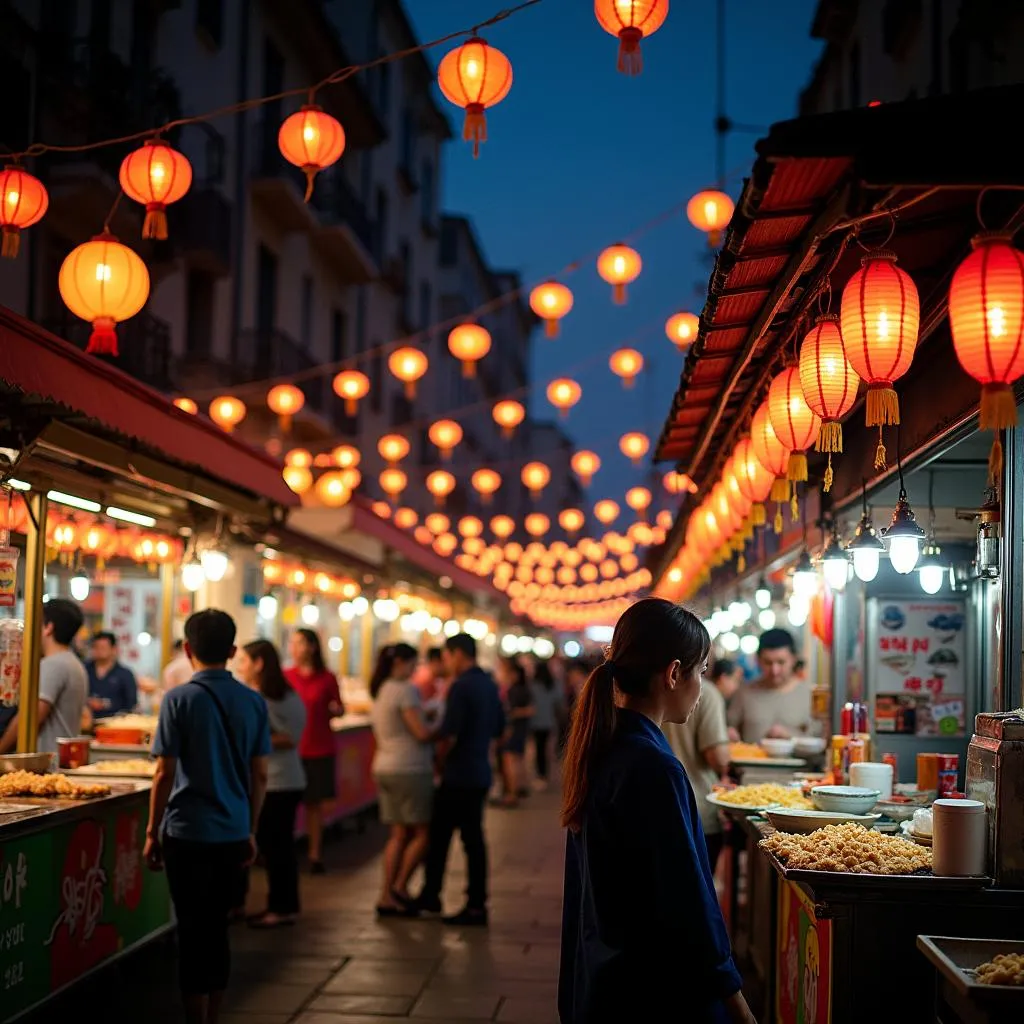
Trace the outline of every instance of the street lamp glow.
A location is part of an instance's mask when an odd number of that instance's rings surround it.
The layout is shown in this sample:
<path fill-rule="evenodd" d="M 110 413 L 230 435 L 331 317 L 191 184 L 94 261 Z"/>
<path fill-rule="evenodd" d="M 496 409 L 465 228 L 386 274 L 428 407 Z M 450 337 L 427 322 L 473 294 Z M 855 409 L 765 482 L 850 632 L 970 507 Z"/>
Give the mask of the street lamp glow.
<path fill-rule="evenodd" d="M 775 611 L 769 608 L 763 610 L 759 613 L 758 620 L 759 625 L 762 630 L 768 630 L 772 629 L 776 626 L 777 618 Z"/>
<path fill-rule="evenodd" d="M 69 587 L 72 598 L 77 601 L 82 602 L 88 598 L 90 590 L 90 581 L 84 574 L 79 574 L 70 578 Z"/>
<path fill-rule="evenodd" d="M 739 650 L 740 644 L 740 638 L 736 633 L 730 630 L 722 634 L 718 639 L 724 650 L 731 653 Z"/>
<path fill-rule="evenodd" d="M 858 579 L 865 583 L 873 581 L 878 574 L 880 563 L 880 550 L 873 548 L 854 548 L 852 553 L 854 572 Z"/>
<path fill-rule="evenodd" d="M 751 655 L 757 652 L 759 645 L 758 638 L 752 634 L 745 634 L 740 639 L 740 649 L 744 654 Z"/>
<path fill-rule="evenodd" d="M 762 578 L 756 591 L 754 596 L 757 607 L 761 609 L 766 609 L 770 607 L 772 599 L 772 595 L 770 590 L 767 586 L 766 581 Z"/>
<path fill-rule="evenodd" d="M 320 611 L 318 606 L 312 603 L 303 605 L 300 611 L 300 615 L 303 623 L 307 626 L 311 627 L 318 624 L 320 617 Z"/>
<path fill-rule="evenodd" d="M 268 621 L 272 620 L 276 617 L 278 609 L 278 600 L 273 594 L 268 594 L 261 597 L 258 604 L 258 613 L 261 618 Z"/>

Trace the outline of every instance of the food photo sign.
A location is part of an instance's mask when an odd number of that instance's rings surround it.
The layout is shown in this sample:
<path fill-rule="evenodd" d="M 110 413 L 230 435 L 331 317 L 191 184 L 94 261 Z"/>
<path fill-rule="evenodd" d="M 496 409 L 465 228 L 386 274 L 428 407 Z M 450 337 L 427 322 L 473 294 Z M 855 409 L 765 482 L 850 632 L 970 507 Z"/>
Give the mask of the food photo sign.
<path fill-rule="evenodd" d="M 875 698 L 875 728 L 878 733 L 899 733 L 923 736 L 955 736 L 963 733 L 965 726 L 965 649 L 966 607 L 964 601 L 903 601 L 882 599 L 877 602 L 877 619 L 871 661 Z"/>

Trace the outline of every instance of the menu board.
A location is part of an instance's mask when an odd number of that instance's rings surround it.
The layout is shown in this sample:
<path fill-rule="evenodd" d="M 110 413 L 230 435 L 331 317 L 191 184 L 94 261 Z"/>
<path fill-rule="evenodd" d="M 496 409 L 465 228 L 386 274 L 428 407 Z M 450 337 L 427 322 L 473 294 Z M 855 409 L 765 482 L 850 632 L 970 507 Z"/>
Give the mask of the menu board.
<path fill-rule="evenodd" d="M 875 731 L 879 733 L 902 733 L 922 736 L 963 734 L 966 711 L 965 649 L 966 606 L 963 600 L 929 601 L 879 600 L 871 656 L 871 675 L 875 697 Z"/>

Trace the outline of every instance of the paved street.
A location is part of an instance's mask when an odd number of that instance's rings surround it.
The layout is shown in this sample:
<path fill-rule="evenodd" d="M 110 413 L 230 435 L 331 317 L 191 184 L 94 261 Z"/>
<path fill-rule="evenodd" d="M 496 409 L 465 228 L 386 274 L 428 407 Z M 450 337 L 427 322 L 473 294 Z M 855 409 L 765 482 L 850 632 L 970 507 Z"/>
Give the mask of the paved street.
<path fill-rule="evenodd" d="M 491 857 L 491 928 L 487 931 L 451 930 L 433 921 L 376 922 L 373 913 L 379 886 L 379 853 L 385 836 L 380 825 L 333 841 L 328 848 L 329 875 L 303 878 L 304 916 L 296 928 L 262 934 L 238 925 L 233 934 L 234 972 L 223 1021 L 230 1024 L 377 1024 L 412 1020 L 424 1024 L 495 1021 L 505 1024 L 555 1024 L 563 835 L 557 824 L 557 796 L 546 794 L 530 796 L 519 811 L 488 811 L 487 825 Z M 70 1018 L 86 1008 L 101 1010 L 108 1024 L 168 1024 L 182 1020 L 174 982 L 176 968 L 173 942 L 155 945 L 82 983 L 67 996 L 31 1018 L 32 1024 Z M 445 901 L 449 912 L 462 907 L 465 882 L 461 846 L 453 844 Z M 257 871 L 250 905 L 258 908 L 262 890 L 261 873 Z"/>

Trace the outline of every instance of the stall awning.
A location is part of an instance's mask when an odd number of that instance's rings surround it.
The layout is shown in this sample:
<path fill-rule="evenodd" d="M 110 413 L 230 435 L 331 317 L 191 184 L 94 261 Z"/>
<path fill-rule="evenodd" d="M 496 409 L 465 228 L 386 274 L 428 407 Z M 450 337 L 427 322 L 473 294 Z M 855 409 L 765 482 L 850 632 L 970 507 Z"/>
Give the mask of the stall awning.
<path fill-rule="evenodd" d="M 99 361 L 6 308 L 0 306 L 0 379 L 7 387 L 7 394 L 0 397 L 9 418 L 34 418 L 39 426 L 56 419 L 108 440 L 116 439 L 128 453 L 136 452 L 177 465 L 283 508 L 298 505 L 298 499 L 283 481 L 279 463 L 252 447 L 224 433 L 206 418 L 181 412 L 164 396 L 108 364 Z M 18 410 L 12 409 L 12 394 L 17 397 Z"/>

